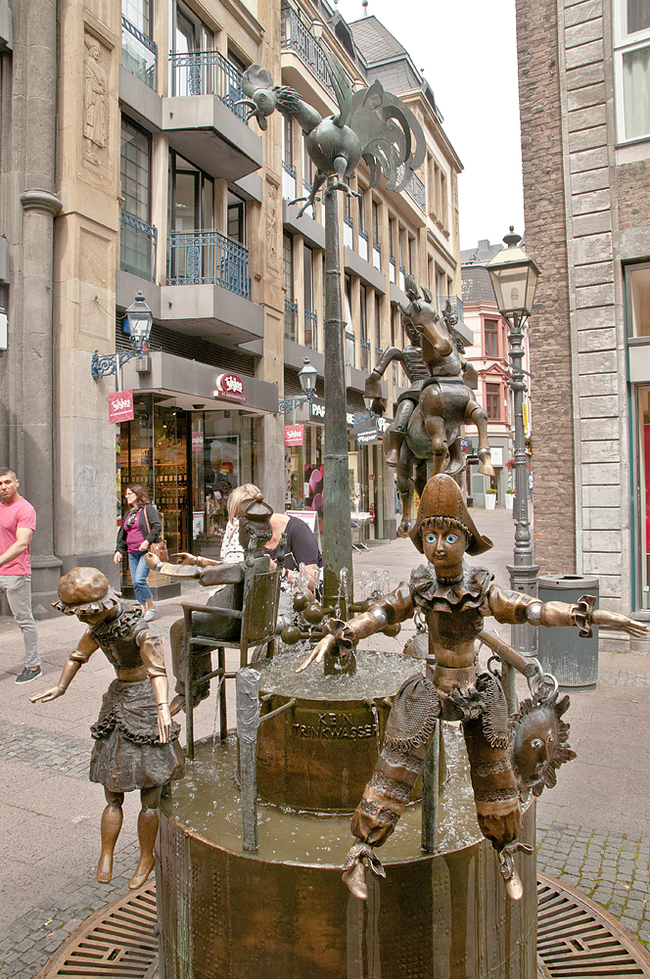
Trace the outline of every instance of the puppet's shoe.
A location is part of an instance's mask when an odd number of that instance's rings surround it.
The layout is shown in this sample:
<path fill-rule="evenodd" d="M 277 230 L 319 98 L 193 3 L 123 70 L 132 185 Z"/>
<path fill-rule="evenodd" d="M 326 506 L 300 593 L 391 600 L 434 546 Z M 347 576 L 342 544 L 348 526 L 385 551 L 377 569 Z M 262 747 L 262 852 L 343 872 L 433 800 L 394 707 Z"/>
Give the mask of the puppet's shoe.
<path fill-rule="evenodd" d="M 350 891 L 352 895 L 360 900 L 366 901 L 368 897 L 368 890 L 365 881 L 365 868 L 362 860 L 354 862 L 351 866 L 345 869 L 342 875 L 342 879 Z"/>
<path fill-rule="evenodd" d="M 155 865 L 155 860 L 152 854 L 151 856 L 141 856 L 134 874 L 129 882 L 128 887 L 133 890 L 142 886 L 146 881 Z"/>
<path fill-rule="evenodd" d="M 96 877 L 97 881 L 101 883 L 109 883 L 112 878 L 112 871 L 113 859 L 112 854 L 106 854 L 102 853 L 98 861 Z"/>
<path fill-rule="evenodd" d="M 170 714 L 173 717 L 181 711 L 186 709 L 185 697 L 184 694 L 177 694 L 172 700 L 169 706 Z"/>
<path fill-rule="evenodd" d="M 523 886 L 520 878 L 515 869 L 510 877 L 504 881 L 507 895 L 511 900 L 516 901 L 520 900 L 523 895 Z"/>

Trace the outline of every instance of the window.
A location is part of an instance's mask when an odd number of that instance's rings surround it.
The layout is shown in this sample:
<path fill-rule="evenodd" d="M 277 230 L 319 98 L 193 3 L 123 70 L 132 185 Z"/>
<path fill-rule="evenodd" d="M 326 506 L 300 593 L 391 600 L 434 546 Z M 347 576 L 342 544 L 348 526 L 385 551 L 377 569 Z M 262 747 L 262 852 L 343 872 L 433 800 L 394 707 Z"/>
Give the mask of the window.
<path fill-rule="evenodd" d="M 627 266 L 625 270 L 625 279 L 627 295 L 627 311 L 628 335 L 635 338 L 650 337 L 650 265 L 638 265 L 636 266 Z"/>
<path fill-rule="evenodd" d="M 151 226 L 150 170 L 151 166 L 151 135 L 126 118 L 122 116 L 121 133 L 121 185 L 124 202 L 122 206 L 120 243 L 120 269 L 151 280 L 154 274 L 156 232 Z"/>
<path fill-rule="evenodd" d="M 227 219 L 228 225 L 227 234 L 230 239 L 245 245 L 245 203 L 235 195 L 228 191 Z"/>
<path fill-rule="evenodd" d="M 389 255 L 391 259 L 395 258 L 394 244 L 395 236 L 395 218 L 389 218 L 388 226 L 389 248 Z"/>
<path fill-rule="evenodd" d="M 285 233 L 283 237 L 283 282 L 285 293 L 285 300 L 284 333 L 285 337 L 292 340 L 296 341 L 296 333 L 297 305 L 294 301 L 294 281 L 293 250 L 293 240 L 291 235 Z"/>
<path fill-rule="evenodd" d="M 486 411 L 489 420 L 500 420 L 501 414 L 501 392 L 499 384 L 490 383 L 486 383 Z"/>
<path fill-rule="evenodd" d="M 171 229 L 175 232 L 189 232 L 214 229 L 214 179 L 172 151 L 171 155 Z"/>
<path fill-rule="evenodd" d="M 380 242 L 379 225 L 379 204 L 373 200 L 372 203 L 372 221 L 373 243 L 378 246 Z"/>
<path fill-rule="evenodd" d="M 375 292 L 375 345 L 377 350 L 381 349 L 382 345 L 381 330 L 381 302 L 379 294 Z"/>
<path fill-rule="evenodd" d="M 616 39 L 616 70 L 619 137 L 621 141 L 650 137 L 650 4 L 645 0 L 617 0 Z"/>
<path fill-rule="evenodd" d="M 496 358 L 499 356 L 498 343 L 498 321 L 486 319 L 484 324 L 485 342 L 485 357 Z"/>
<path fill-rule="evenodd" d="M 367 287 L 361 283 L 360 288 L 360 364 L 361 370 L 370 372 L 370 344 L 368 340 L 367 317 Z"/>
<path fill-rule="evenodd" d="M 303 289 L 304 311 L 304 345 L 313 349 L 317 348 L 317 318 L 314 309 L 313 286 L 313 251 L 311 247 L 304 245 L 304 268 Z"/>
<path fill-rule="evenodd" d="M 282 124 L 282 156 L 283 178 L 283 198 L 289 200 L 295 200 L 297 196 L 296 179 L 296 172 L 293 162 L 293 132 L 292 119 L 288 117 L 283 117 Z"/>

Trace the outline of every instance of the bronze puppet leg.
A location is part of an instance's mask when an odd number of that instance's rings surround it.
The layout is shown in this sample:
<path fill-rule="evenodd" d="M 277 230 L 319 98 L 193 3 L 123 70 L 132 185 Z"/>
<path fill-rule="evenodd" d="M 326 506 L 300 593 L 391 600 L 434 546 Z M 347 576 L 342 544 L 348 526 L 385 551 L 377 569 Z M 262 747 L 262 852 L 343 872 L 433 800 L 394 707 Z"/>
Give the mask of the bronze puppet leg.
<path fill-rule="evenodd" d="M 158 831 L 159 823 L 158 809 L 162 786 L 157 786 L 152 788 L 141 790 L 141 798 L 142 808 L 139 814 L 137 827 L 140 850 L 140 858 L 134 874 L 129 882 L 129 889 L 135 889 L 142 886 L 155 866 L 154 847 Z"/>
<path fill-rule="evenodd" d="M 368 861 L 374 873 L 383 877 L 383 867 L 371 848 L 383 844 L 392 833 L 407 803 L 414 785 L 422 769 L 440 712 L 439 699 L 433 683 L 420 674 L 406 681 L 396 696 L 387 723 L 383 746 L 372 776 L 352 819 L 351 830 L 356 840 L 347 857 L 342 878 L 354 896 L 363 900 L 367 899 L 364 858 Z"/>
<path fill-rule="evenodd" d="M 107 804 L 103 812 L 101 822 L 101 852 L 97 867 L 96 880 L 101 883 L 110 883 L 112 876 L 112 871 L 114 848 L 122 826 L 124 793 L 113 792 L 105 788 L 105 796 Z"/>

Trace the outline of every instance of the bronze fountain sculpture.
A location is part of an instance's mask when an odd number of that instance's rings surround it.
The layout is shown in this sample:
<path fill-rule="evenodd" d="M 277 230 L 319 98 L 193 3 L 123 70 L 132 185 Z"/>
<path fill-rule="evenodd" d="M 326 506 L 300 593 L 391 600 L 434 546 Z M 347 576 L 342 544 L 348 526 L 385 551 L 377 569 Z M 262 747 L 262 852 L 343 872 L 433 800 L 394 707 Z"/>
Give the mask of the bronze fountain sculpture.
<path fill-rule="evenodd" d="M 479 434 L 479 473 L 494 476 L 487 432 L 487 414 L 477 402 L 469 385 L 476 385 L 476 371 L 465 358 L 462 338 L 455 328 L 458 319 L 452 314 L 449 302 L 439 317 L 431 292 L 423 286 L 421 299 L 414 277 L 406 275 L 405 288 L 410 304 L 401 307 L 411 345 L 402 351 L 394 347 L 388 348 L 366 381 L 364 396 L 373 399 L 373 411 L 382 414 L 385 407 L 378 382 L 392 361 L 401 361 L 411 386 L 399 397 L 396 415 L 384 438 L 384 452 L 389 465 L 395 466 L 402 513 L 398 534 L 406 538 L 411 528 L 410 519 L 414 487 L 421 496 L 429 474 L 443 472 L 455 476 L 466 467 L 461 446 L 460 425 L 473 422 Z M 428 463 L 433 462 L 430 473 Z"/>
<path fill-rule="evenodd" d="M 576 625 L 584 636 L 591 635 L 591 623 L 619 628 L 634 636 L 646 635 L 646 627 L 624 616 L 592 607 L 595 600 L 585 595 L 575 607 L 557 602 L 544 603 L 523 593 L 501 589 L 487 570 L 464 564 L 464 554 L 479 555 L 492 548 L 492 542 L 477 530 L 454 479 L 441 473 L 430 478 L 422 496 L 416 523 L 410 535 L 415 546 L 427 559 L 427 564 L 415 569 L 409 580 L 348 622 L 331 622 L 330 629 L 299 668 L 300 672 L 338 650 L 345 658 L 359 641 L 387 626 L 411 618 L 418 607 L 424 612 L 429 634 L 429 656 L 435 664 L 430 676 L 417 675 L 406 682 L 395 699 L 379 760 L 353 817 L 351 829 L 356 840 L 347 858 L 344 880 L 355 897 L 367 898 L 364 858 L 375 873 L 384 873 L 373 848 L 382 845 L 392 834 L 423 765 L 438 720 L 461 720 L 468 754 L 479 826 L 496 851 L 509 897 L 519 900 L 523 892 L 512 855 L 520 848 L 521 812 L 516 763 L 521 753 L 511 756 L 507 705 L 500 679 L 494 673 L 477 673 L 475 639 L 486 639 L 482 620 L 491 614 L 501 623 L 527 622 L 544 627 Z M 554 712 L 537 690 L 537 709 L 542 711 Z M 519 774 L 526 783 L 537 773 L 535 764 L 529 772 Z M 532 720 L 525 710 L 519 722 L 524 729 Z"/>
<path fill-rule="evenodd" d="M 184 774 L 184 757 L 178 743 L 179 726 L 171 721 L 168 703 L 168 686 L 161 640 L 143 620 L 140 603 L 121 600 L 98 569 L 82 567 L 73 569 L 60 579 L 58 591 L 60 597 L 53 607 L 67 615 L 75 615 L 87 628 L 63 668 L 58 684 L 43 693 L 31 698 L 32 702 L 49 702 L 64 695 L 75 675 L 97 649 L 101 648 L 118 675 L 104 696 L 99 717 L 91 732 L 94 740 L 89 779 L 104 784 L 106 803 L 101 822 L 101 853 L 97 868 L 97 880 L 105 884 L 111 881 L 114 849 L 122 826 L 124 794 L 139 788 L 142 806 L 138 819 L 139 863 L 128 885 L 132 889 L 140 888 L 154 868 L 154 848 L 159 826 L 158 809 L 163 788 Z"/>

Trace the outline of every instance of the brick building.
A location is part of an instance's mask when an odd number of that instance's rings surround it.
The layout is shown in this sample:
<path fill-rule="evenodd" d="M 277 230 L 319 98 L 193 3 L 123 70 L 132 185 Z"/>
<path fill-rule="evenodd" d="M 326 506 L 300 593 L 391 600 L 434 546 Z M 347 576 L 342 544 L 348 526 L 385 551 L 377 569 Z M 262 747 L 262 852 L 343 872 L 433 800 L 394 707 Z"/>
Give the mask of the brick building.
<path fill-rule="evenodd" d="M 516 0 L 526 236 L 526 249 L 542 269 L 530 330 L 534 417 L 533 452 L 535 471 L 535 556 L 543 571 L 599 575 L 602 607 L 641 613 L 650 607 L 646 527 L 650 456 L 650 213 L 650 6 L 635 0 L 562 0 Z"/>

